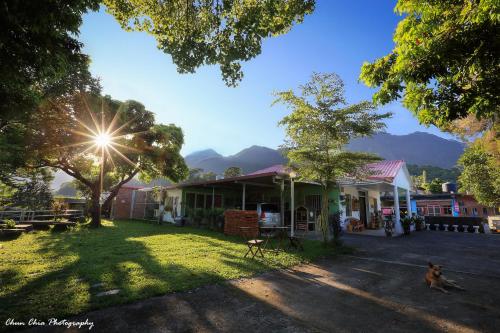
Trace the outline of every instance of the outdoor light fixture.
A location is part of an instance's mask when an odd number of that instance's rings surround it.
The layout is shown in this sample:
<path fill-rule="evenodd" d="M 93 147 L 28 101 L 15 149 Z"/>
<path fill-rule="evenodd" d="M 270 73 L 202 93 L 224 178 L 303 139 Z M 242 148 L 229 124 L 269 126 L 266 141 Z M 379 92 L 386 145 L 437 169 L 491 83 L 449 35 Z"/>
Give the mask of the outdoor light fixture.
<path fill-rule="evenodd" d="M 297 176 L 296 172 L 292 171 L 289 173 L 289 177 L 292 178 L 296 178 Z"/>

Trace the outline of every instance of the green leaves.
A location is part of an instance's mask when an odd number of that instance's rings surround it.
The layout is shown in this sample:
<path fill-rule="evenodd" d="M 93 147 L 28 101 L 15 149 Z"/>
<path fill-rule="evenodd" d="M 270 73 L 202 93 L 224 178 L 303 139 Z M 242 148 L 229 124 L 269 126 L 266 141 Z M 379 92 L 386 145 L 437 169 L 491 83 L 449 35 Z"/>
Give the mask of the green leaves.
<path fill-rule="evenodd" d="M 405 16 L 398 25 L 394 37 L 395 47 L 390 54 L 371 63 L 364 63 L 361 70 L 360 80 L 370 87 L 380 87 L 373 97 L 374 102 L 378 104 L 386 104 L 401 98 L 404 106 L 413 112 L 423 124 L 444 127 L 451 121 L 473 115 L 480 119 L 491 119 L 499 114 L 500 84 L 500 64 L 498 52 L 500 46 L 498 36 L 500 32 L 500 3 L 494 0 L 478 1 L 459 0 L 454 2 L 425 0 L 399 0 L 396 6 L 396 12 Z"/>
<path fill-rule="evenodd" d="M 303 18 L 314 10 L 314 0 L 261 0 L 257 1 L 241 0 L 186 0 L 151 1 L 141 0 L 103 0 L 108 12 L 114 16 L 123 28 L 132 31 L 142 31 L 151 34 L 157 41 L 159 49 L 166 53 L 170 54 L 180 73 L 192 73 L 202 65 L 219 65 L 225 82 L 230 86 L 235 86 L 243 77 L 240 62 L 250 60 L 261 53 L 261 45 L 264 38 L 283 34 L 290 30 L 293 24 L 302 22 Z"/>
<path fill-rule="evenodd" d="M 473 194 L 475 198 L 479 203 L 489 207 L 498 207 L 500 204 L 500 163 L 492 154 L 487 152 L 480 144 L 474 144 L 466 149 L 464 153 L 459 160 L 459 165 L 463 167 L 462 173 L 459 177 L 459 182 L 462 189 L 468 191 Z"/>
<path fill-rule="evenodd" d="M 277 92 L 275 103 L 282 103 L 292 112 L 281 120 L 279 124 L 285 127 L 287 140 L 284 146 L 291 164 L 295 167 L 303 178 L 320 182 L 326 186 L 329 182 L 334 182 L 340 177 L 347 176 L 361 176 L 364 172 L 364 164 L 381 159 L 372 154 L 345 151 L 344 147 L 352 138 L 371 135 L 385 127 L 383 119 L 390 117 L 390 113 L 378 114 L 371 103 L 364 101 L 357 104 L 346 105 L 344 95 L 344 84 L 337 74 L 327 74 L 313 73 L 311 80 L 300 88 L 300 96 L 291 91 Z"/>

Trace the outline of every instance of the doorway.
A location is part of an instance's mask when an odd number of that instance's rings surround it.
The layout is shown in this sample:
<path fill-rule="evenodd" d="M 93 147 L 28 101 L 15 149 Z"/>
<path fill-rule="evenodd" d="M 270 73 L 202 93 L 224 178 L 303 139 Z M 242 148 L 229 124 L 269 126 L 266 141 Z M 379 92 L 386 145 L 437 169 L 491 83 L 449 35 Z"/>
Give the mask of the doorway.
<path fill-rule="evenodd" d="M 359 196 L 359 200 L 360 218 L 360 222 L 361 220 L 366 228 L 368 225 L 367 216 L 366 211 L 367 213 L 367 207 L 366 196 L 365 192 L 360 192 L 362 191 L 358 192 Z"/>

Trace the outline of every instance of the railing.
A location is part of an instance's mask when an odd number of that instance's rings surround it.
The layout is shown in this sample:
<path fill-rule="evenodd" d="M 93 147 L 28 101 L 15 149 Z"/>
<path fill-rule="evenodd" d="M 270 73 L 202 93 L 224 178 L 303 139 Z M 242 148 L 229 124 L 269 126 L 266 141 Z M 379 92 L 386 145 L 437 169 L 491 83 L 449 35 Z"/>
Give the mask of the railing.
<path fill-rule="evenodd" d="M 483 223 L 485 222 L 483 218 L 479 217 L 463 217 L 441 216 L 425 216 L 425 229 L 430 230 L 458 232 L 483 233 L 484 231 Z"/>
<path fill-rule="evenodd" d="M 83 216 L 83 210 L 66 210 L 61 212 L 57 212 L 53 210 L 5 210 L 0 212 L 0 220 L 11 219 L 15 220 L 17 222 L 26 222 L 40 220 L 42 221 L 55 219 L 59 218 L 76 219 Z"/>

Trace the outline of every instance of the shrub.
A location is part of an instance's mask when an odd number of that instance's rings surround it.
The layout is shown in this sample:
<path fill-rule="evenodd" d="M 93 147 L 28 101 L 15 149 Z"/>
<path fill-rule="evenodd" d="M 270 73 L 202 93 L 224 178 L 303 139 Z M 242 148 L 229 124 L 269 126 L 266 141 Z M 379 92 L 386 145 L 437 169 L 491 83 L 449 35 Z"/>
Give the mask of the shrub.
<path fill-rule="evenodd" d="M 55 221 L 59 221 L 63 218 L 60 215 L 64 214 L 67 209 L 68 209 L 66 204 L 63 202 L 58 201 L 54 201 L 52 204 L 52 209 L 54 213 L 54 219 Z"/>
<path fill-rule="evenodd" d="M 86 223 L 87 222 L 87 218 L 85 216 L 82 216 L 78 217 L 77 223 L 82 224 Z"/>
<path fill-rule="evenodd" d="M 411 225 L 413 222 L 413 221 L 412 217 L 405 217 L 401 219 L 402 226 L 405 234 L 410 234 L 411 226 Z"/>
<path fill-rule="evenodd" d="M 6 219 L 5 221 L 4 219 L 5 227 L 5 228 L 10 229 L 16 228 L 16 222 L 12 219 Z"/>
<path fill-rule="evenodd" d="M 425 229 L 425 222 L 423 218 L 424 217 L 418 216 L 420 215 L 415 215 L 413 218 L 413 220 L 415 224 L 416 231 L 420 231 Z"/>

